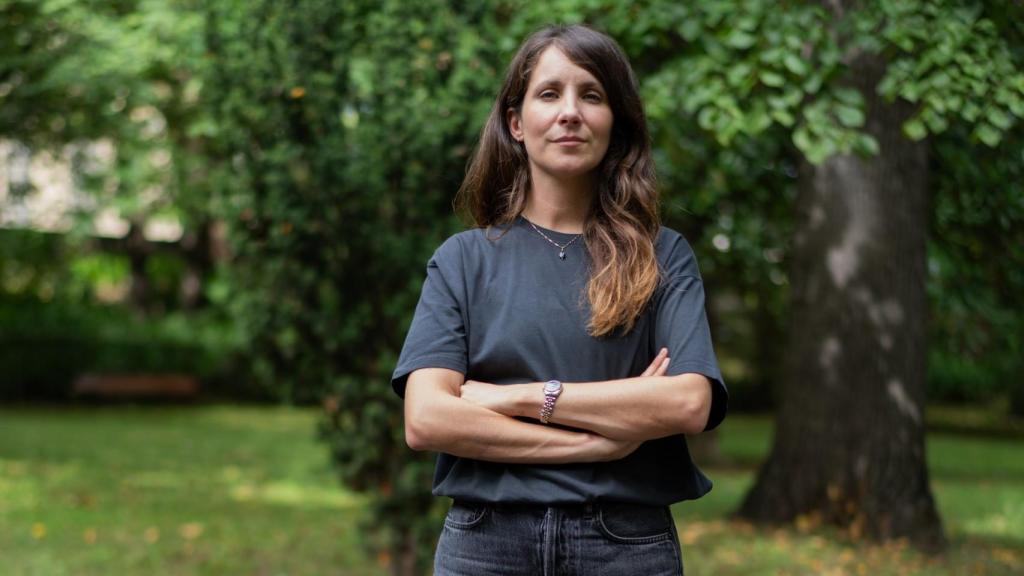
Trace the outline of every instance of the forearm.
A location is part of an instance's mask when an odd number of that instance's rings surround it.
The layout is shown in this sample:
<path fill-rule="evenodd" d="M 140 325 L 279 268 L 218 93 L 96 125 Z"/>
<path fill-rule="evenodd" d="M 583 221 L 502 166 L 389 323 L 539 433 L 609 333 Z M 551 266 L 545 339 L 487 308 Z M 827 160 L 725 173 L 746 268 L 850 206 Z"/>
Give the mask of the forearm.
<path fill-rule="evenodd" d="M 520 421 L 508 415 L 500 414 L 454 396 L 444 395 L 432 399 L 429 405 L 422 408 L 415 424 L 417 449 L 443 452 L 461 457 L 495 462 L 541 464 L 596 461 L 602 458 L 596 453 L 593 435 L 583 432 L 573 431 Z"/>
<path fill-rule="evenodd" d="M 563 383 L 563 391 L 556 403 L 550 422 L 592 431 L 607 438 L 618 440 L 648 440 L 681 433 L 696 434 L 703 430 L 709 416 L 711 392 L 709 380 L 704 376 L 693 372 L 676 376 L 646 376 L 598 382 Z M 543 401 L 543 383 L 519 384 L 507 410 L 498 410 L 504 413 L 537 418 Z"/>

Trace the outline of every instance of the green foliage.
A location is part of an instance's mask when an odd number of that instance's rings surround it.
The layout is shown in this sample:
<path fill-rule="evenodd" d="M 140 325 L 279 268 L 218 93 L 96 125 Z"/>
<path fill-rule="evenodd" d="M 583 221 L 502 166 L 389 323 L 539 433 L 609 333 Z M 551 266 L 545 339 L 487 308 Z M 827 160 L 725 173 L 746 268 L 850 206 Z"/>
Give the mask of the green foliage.
<path fill-rule="evenodd" d="M 1024 414 L 1020 400 L 1024 393 L 1024 317 L 1020 305 L 1020 295 L 1024 293 L 1024 131 L 1019 125 L 1008 133 L 996 149 L 982 151 L 968 127 L 956 127 L 934 141 L 935 194 L 930 226 L 929 269 L 929 290 L 932 320 L 931 362 L 928 391 L 938 398 L 978 400 L 996 395 L 1007 395 L 1013 400 L 1016 413 Z"/>
<path fill-rule="evenodd" d="M 70 154 L 75 185 L 89 196 L 75 208 L 75 230 L 83 235 L 92 233 L 92 215 L 111 207 L 127 220 L 140 222 L 157 213 L 177 217 L 187 231 L 197 229 L 211 213 L 210 198 L 214 178 L 207 171 L 205 137 L 216 130 L 210 111 L 198 106 L 202 86 L 198 74 L 203 65 L 202 18 L 193 1 L 131 0 L 118 1 L 0 0 L 0 137 L 27 144 L 34 153 L 48 150 Z M 96 158 L 89 146 L 113 142 L 113 157 L 109 162 Z"/>
<path fill-rule="evenodd" d="M 24 293 L 37 295 L 41 298 L 52 296 L 56 284 L 65 285 L 69 277 L 64 268 L 68 258 L 65 253 L 66 245 L 63 238 L 57 235 L 36 233 L 28 231 L 5 230 L 0 233 L 0 293 Z"/>
<path fill-rule="evenodd" d="M 227 379 L 240 338 L 231 332 L 231 326 L 215 315 L 173 314 L 156 319 L 141 319 L 122 308 L 92 305 L 59 300 L 44 303 L 28 297 L 0 296 L 0 367 L 5 375 L 0 390 L 0 401 L 48 400 L 52 401 L 68 400 L 74 378 L 84 373 L 169 373 L 194 375 L 204 383 L 204 392 L 213 397 L 227 393 L 239 394 L 238 383 Z"/>
<path fill-rule="evenodd" d="M 897 52 L 889 62 L 888 73 L 878 87 L 878 92 L 891 100 L 897 97 L 919 105 L 917 114 L 905 123 L 903 129 L 907 136 L 915 140 L 945 131 L 952 122 L 960 121 L 973 127 L 972 136 L 990 147 L 996 147 L 1005 133 L 1024 117 L 1024 76 L 1006 38 L 1001 36 L 995 22 L 984 14 L 985 8 L 980 4 L 959 5 L 936 1 L 912 3 L 880 2 L 879 11 L 864 11 L 863 18 L 858 24 L 862 30 L 874 31 L 875 35 L 866 37 L 864 46 Z M 890 45 L 877 45 L 879 37 Z"/>
<path fill-rule="evenodd" d="M 74 377 L 86 372 L 117 373 L 186 373 L 200 378 L 208 394 L 254 395 L 232 376 L 242 372 L 234 364 L 241 339 L 230 321 L 218 308 L 195 313 L 178 312 L 144 318 L 124 306 L 105 304 L 99 294 L 105 290 L 120 290 L 128 280 L 129 268 L 126 256 L 90 251 L 68 236 L 23 230 L 1 230 L 0 235 L 0 329 L 0 400 L 67 400 Z M 145 277 L 170 310 L 174 310 L 183 262 L 172 255 L 160 255 L 153 259 Z"/>
<path fill-rule="evenodd" d="M 653 49 L 659 54 L 657 72 L 650 78 L 646 98 L 652 116 L 696 117 L 701 128 L 723 146 L 729 146 L 738 135 L 759 136 L 775 124 L 789 131 L 794 145 L 815 165 L 836 153 L 878 154 L 880 144 L 864 132 L 865 108 L 863 94 L 837 82 L 853 58 L 876 56 L 888 63 L 877 92 L 890 100 L 899 97 L 917 105 L 916 112 L 903 128 L 913 140 L 945 131 L 953 121 L 971 124 L 975 137 L 991 147 L 1024 116 L 1024 79 L 1019 56 L 1012 53 L 1011 37 L 1020 38 L 1020 30 L 1000 30 L 1004 20 L 1020 16 L 1020 9 L 987 15 L 981 5 L 935 0 L 869 2 L 838 21 L 825 5 L 811 2 L 780 5 L 766 0 L 739 0 L 699 3 L 650 2 L 650 6 L 616 3 L 594 18 L 619 37 L 636 56 Z"/>
<path fill-rule="evenodd" d="M 419 543 L 420 565 L 426 567 L 436 527 L 424 513 L 437 504 L 429 493 L 432 458 L 411 453 L 404 442 L 400 402 L 387 384 L 416 302 L 427 261 L 433 249 L 459 226 L 451 214 L 451 199 L 460 182 L 466 161 L 498 81 L 498 45 L 479 30 L 499 30 L 495 16 L 485 5 L 461 10 L 442 1 L 411 3 L 400 2 L 302 3 L 297 7 L 270 2 L 210 3 L 206 9 L 210 62 L 204 95 L 219 121 L 219 150 L 222 155 L 224 216 L 232 223 L 236 281 L 231 304 L 248 335 L 255 377 L 282 398 L 303 403 L 325 396 L 332 409 L 322 429 L 346 485 L 376 496 L 372 521 L 385 529 L 381 542 L 398 554 L 408 533 Z"/>

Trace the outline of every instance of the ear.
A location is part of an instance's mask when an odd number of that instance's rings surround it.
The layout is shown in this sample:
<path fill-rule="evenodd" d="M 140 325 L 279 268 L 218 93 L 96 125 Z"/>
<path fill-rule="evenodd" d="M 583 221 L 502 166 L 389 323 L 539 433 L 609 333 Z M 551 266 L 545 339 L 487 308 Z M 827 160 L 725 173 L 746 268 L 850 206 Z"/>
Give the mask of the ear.
<path fill-rule="evenodd" d="M 515 108 L 509 107 L 506 116 L 509 130 L 514 139 L 520 142 L 523 142 L 523 134 L 520 115 L 518 113 Z"/>

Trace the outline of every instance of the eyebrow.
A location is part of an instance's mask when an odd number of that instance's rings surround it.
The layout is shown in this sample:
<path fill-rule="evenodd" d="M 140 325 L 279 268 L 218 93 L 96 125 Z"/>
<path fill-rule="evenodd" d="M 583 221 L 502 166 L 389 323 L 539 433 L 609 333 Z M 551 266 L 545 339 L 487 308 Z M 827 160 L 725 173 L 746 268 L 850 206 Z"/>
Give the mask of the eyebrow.
<path fill-rule="evenodd" d="M 546 79 L 537 84 L 536 90 L 552 87 L 560 87 L 564 84 L 561 80 L 552 78 L 553 79 Z M 603 91 L 603 88 L 599 82 L 587 80 L 579 84 L 580 87 L 584 89 L 591 88 L 599 91 Z"/>

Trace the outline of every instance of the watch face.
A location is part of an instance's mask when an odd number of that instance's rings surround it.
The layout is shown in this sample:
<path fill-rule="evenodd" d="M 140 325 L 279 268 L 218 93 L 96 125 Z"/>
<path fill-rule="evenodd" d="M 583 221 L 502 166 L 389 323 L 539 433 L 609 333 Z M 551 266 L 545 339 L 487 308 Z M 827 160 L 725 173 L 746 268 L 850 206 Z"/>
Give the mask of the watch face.
<path fill-rule="evenodd" d="M 552 382 L 550 381 L 545 384 L 545 392 L 553 393 L 557 391 L 561 388 L 561 384 L 558 382 Z"/>

